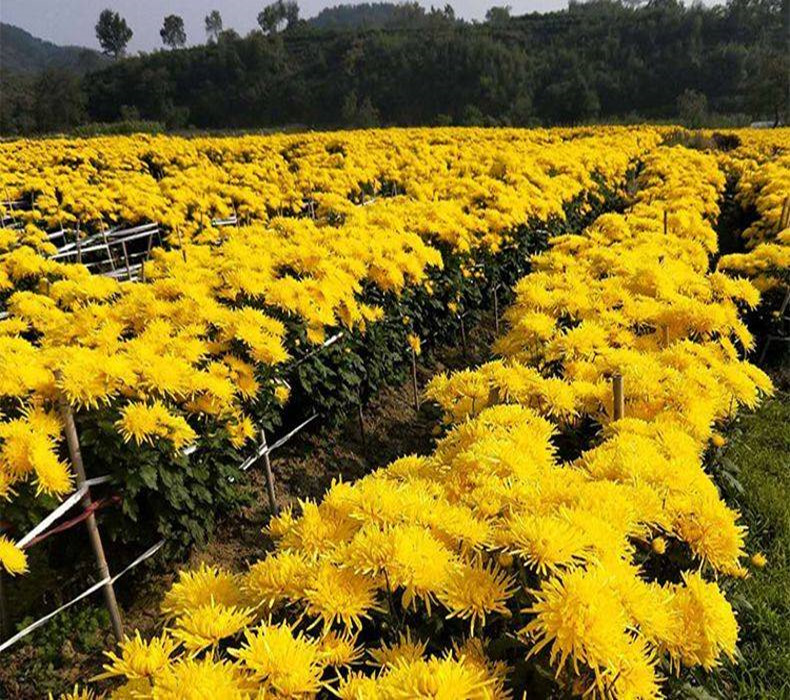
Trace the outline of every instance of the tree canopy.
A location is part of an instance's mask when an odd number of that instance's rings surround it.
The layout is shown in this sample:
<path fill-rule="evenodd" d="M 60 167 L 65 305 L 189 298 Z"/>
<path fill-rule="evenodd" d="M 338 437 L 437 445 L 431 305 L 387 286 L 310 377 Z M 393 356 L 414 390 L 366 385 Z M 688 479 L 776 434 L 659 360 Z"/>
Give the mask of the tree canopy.
<path fill-rule="evenodd" d="M 95 27 L 95 33 L 103 52 L 117 59 L 125 53 L 126 46 L 133 36 L 133 31 L 119 13 L 106 9 L 101 12 Z"/>
<path fill-rule="evenodd" d="M 186 34 L 183 19 L 177 15 L 172 14 L 164 17 L 163 25 L 160 31 L 160 35 L 164 44 L 172 48 L 178 48 L 183 47 L 186 43 Z"/>
<path fill-rule="evenodd" d="M 212 10 L 205 18 L 205 29 L 208 41 L 217 41 L 223 30 L 223 21 L 220 12 L 217 10 Z"/>

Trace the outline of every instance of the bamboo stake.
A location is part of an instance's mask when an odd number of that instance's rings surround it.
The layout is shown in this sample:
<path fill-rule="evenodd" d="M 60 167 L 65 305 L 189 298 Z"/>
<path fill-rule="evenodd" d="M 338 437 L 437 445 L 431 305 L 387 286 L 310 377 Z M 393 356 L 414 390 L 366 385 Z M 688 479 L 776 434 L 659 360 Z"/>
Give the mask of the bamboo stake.
<path fill-rule="evenodd" d="M 62 392 L 59 396 L 60 413 L 64 423 L 66 437 L 70 458 L 76 474 L 78 487 L 82 487 L 87 480 L 81 453 L 78 436 L 71 406 Z M 100 534 L 94 513 L 90 513 L 86 520 L 87 529 L 101 579 L 109 578 L 110 574 Z M 111 619 L 114 635 L 117 642 L 121 642 L 124 638 L 123 625 L 112 582 L 108 582 L 102 588 L 105 600 Z M 89 489 L 87 489 L 81 501 L 82 508 L 88 509 L 92 503 Z"/>
<path fill-rule="evenodd" d="M 362 443 L 363 450 L 367 450 L 366 436 L 361 398 L 357 405 L 358 413 L 358 421 L 360 436 Z"/>
<path fill-rule="evenodd" d="M 176 231 L 178 238 L 179 242 L 179 246 L 181 249 L 183 261 L 186 263 L 187 261 L 187 256 L 184 247 L 182 235 L 179 227 L 176 227 Z"/>
<path fill-rule="evenodd" d="M 622 374 L 614 374 L 612 381 L 613 389 L 613 412 L 614 420 L 619 420 L 623 418 L 625 413 L 624 400 L 624 387 Z"/>
<path fill-rule="evenodd" d="M 780 218 L 780 232 L 789 226 L 790 226 L 790 195 L 785 198 Z"/>
<path fill-rule="evenodd" d="M 279 508 L 276 502 L 276 498 L 273 473 L 270 459 L 265 432 L 262 428 L 261 433 L 261 438 L 264 449 L 264 470 L 266 482 L 268 497 L 272 514 L 276 516 L 279 514 Z"/>
<path fill-rule="evenodd" d="M 462 347 L 464 357 L 468 356 L 467 347 L 467 341 L 464 320 L 462 315 L 459 315 L 460 325 L 460 331 L 461 335 Z"/>
<path fill-rule="evenodd" d="M 9 214 L 13 225 L 16 226 L 16 217 L 14 216 L 12 202 L 8 193 L 7 187 L 4 186 L 4 190 L 8 207 Z"/>
<path fill-rule="evenodd" d="M 417 376 L 416 351 L 411 347 L 412 376 L 413 393 L 414 407 L 416 412 L 419 413 L 420 404 L 419 401 L 419 394 Z"/>
<path fill-rule="evenodd" d="M 498 285 L 495 284 L 493 292 L 494 309 L 495 321 L 495 331 L 498 336 L 500 332 L 499 305 L 498 302 Z"/>
<path fill-rule="evenodd" d="M 76 241 L 75 239 L 77 254 L 77 263 L 81 265 L 82 259 L 81 245 L 80 236 L 80 230 L 79 223 L 76 232 Z"/>
<path fill-rule="evenodd" d="M 116 268 L 113 257 L 107 237 L 106 232 L 106 228 L 102 222 L 101 233 L 102 237 L 108 257 L 108 260 L 111 266 L 111 269 L 115 272 Z"/>
<path fill-rule="evenodd" d="M 6 598 L 6 594 L 4 584 L 4 573 L 0 570 L 0 641 L 4 641 L 8 637 L 10 630 L 10 621 L 8 617 Z"/>
<path fill-rule="evenodd" d="M 122 249 L 125 261 L 126 268 L 127 274 L 127 278 L 130 282 L 132 280 L 132 276 L 130 262 L 126 241 L 122 239 Z"/>

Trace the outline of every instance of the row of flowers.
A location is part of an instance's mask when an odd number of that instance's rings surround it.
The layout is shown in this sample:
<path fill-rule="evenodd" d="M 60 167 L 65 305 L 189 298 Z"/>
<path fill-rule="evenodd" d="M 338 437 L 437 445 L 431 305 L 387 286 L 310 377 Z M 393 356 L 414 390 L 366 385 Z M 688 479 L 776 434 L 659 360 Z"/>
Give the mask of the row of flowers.
<path fill-rule="evenodd" d="M 558 237 L 533 262 L 534 271 L 516 286 L 516 301 L 507 313 L 510 329 L 496 344 L 503 360 L 433 380 L 427 393 L 444 407 L 452 427 L 430 456 L 402 458 L 351 485 L 338 480 L 319 503 L 306 502 L 271 521 L 267 531 L 278 541 L 275 552 L 238 574 L 207 566 L 182 574 L 163 602 L 166 630 L 153 640 L 131 639 L 110 656 L 106 676 L 126 679 L 111 697 L 172 697 L 186 685 L 220 697 L 310 697 L 326 689 L 341 698 L 453 697 L 504 698 L 539 685 L 549 666 L 558 684 L 573 694 L 634 699 L 660 697 L 663 675 L 687 665 L 711 669 L 735 654 L 738 627 L 731 605 L 711 575 L 744 577 L 744 530 L 702 466 L 709 443 L 721 444 L 714 427 L 772 390 L 767 376 L 740 358 L 753 341 L 738 315 L 760 296 L 750 284 L 708 269 L 717 245 L 712 225 L 725 182 L 715 156 L 678 147 L 654 149 L 645 159 L 631 204 L 623 214 L 603 214 L 583 233 Z M 615 374 L 624 378 L 626 417 L 614 421 L 610 382 Z"/>
<path fill-rule="evenodd" d="M 753 280 L 756 287 L 763 291 L 787 287 L 790 282 L 788 271 L 790 267 L 790 129 L 781 129 L 767 137 L 752 136 L 725 161 L 737 172 L 738 180 L 736 198 L 742 209 L 752 212 L 755 218 L 742 234 L 748 252 L 723 255 L 719 261 L 718 268 L 733 274 L 745 275 Z"/>
<path fill-rule="evenodd" d="M 289 359 L 300 357 L 341 327 L 352 341 L 337 373 L 345 385 L 364 369 L 373 373 L 368 327 L 393 322 L 399 332 L 379 343 L 379 353 L 405 355 L 407 335 L 438 335 L 457 318 L 434 310 L 451 306 L 461 313 L 485 265 L 494 270 L 507 255 L 519 254 L 532 222 L 564 219 L 567 206 L 621 187 L 631 162 L 660 138 L 653 129 L 556 132 L 417 130 L 312 135 L 197 139 L 151 137 L 7 142 L 0 145 L 4 193 L 29 205 L 6 212 L 20 227 L 0 230 L 0 296 L 8 316 L 0 322 L 0 499 L 27 491 L 57 497 L 72 489 L 72 475 L 63 455 L 57 397 L 62 393 L 76 411 L 93 469 L 111 470 L 127 493 L 124 506 L 132 516 L 135 482 L 159 499 L 176 477 L 185 491 L 217 493 L 227 477 L 217 466 L 210 481 L 181 483 L 190 470 L 177 456 L 181 447 L 208 442 L 213 462 L 230 461 L 216 434 L 237 450 L 257 434 L 256 424 L 271 424 L 288 398 Z M 169 231 L 165 248 L 155 248 L 143 282 L 121 282 L 48 258 L 54 249 L 44 230 L 78 223 L 83 233 L 116 221 L 134 225 L 147 218 L 163 221 Z M 184 520 L 183 497 L 158 504 L 161 519 Z M 218 229 L 209 222 L 234 208 L 244 225 Z M 343 391 L 338 384 L 303 392 L 302 401 Z M 107 433 L 113 423 L 128 445 L 125 449 Z M 8 570 L 20 570 L 21 558 L 5 554 Z M 349 404 L 356 392 L 346 391 L 336 403 Z M 383 356 L 381 376 L 394 362 Z M 203 518 L 194 506 L 190 524 Z M 30 511 L 25 498 L 20 518 Z"/>

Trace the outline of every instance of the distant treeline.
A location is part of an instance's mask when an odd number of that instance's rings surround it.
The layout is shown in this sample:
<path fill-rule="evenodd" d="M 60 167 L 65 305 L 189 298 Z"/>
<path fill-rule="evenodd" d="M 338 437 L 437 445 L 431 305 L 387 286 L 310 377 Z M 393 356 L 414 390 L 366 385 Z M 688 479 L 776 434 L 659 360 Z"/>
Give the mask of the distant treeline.
<path fill-rule="evenodd" d="M 493 8 L 484 24 L 459 21 L 450 8 L 426 12 L 411 4 L 408 11 L 386 11 L 369 4 L 335 9 L 308 22 L 292 22 L 282 31 L 254 32 L 242 39 L 231 29 L 205 45 L 121 59 L 81 77 L 51 69 L 34 78 L 4 78 L 0 127 L 5 134 L 67 129 L 89 122 L 145 120 L 170 128 L 239 129 L 293 125 L 315 127 L 431 124 L 554 125 L 596 120 L 681 119 L 694 126 L 716 116 L 737 121 L 786 119 L 790 97 L 790 47 L 788 43 L 788 0 L 730 0 L 725 6 L 686 6 L 674 0 L 653 0 L 640 6 L 607 0 L 594 0 L 557 12 L 511 17 L 505 8 Z"/>

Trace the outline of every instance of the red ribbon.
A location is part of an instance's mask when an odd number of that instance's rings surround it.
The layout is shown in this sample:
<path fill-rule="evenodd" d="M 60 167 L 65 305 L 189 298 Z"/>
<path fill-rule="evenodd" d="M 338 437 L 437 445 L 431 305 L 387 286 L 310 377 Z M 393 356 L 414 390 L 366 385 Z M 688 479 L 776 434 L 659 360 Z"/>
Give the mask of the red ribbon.
<path fill-rule="evenodd" d="M 102 508 L 118 503 L 123 499 L 117 494 L 94 501 L 78 515 L 73 518 L 62 523 L 34 538 L 23 546 L 22 549 L 26 549 L 48 538 L 53 535 L 67 530 L 86 520 L 93 513 Z"/>

